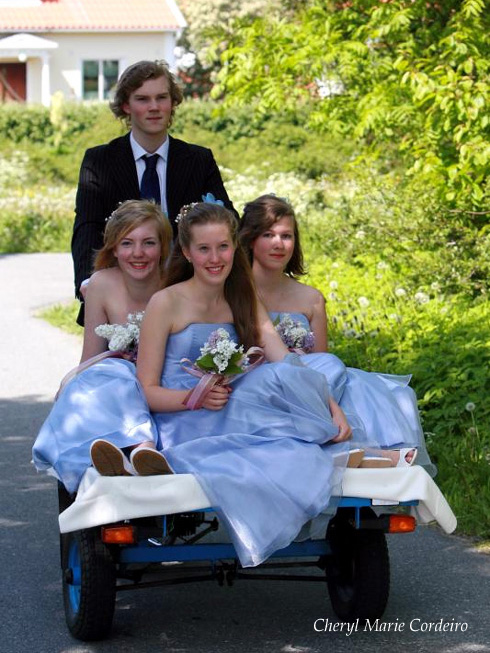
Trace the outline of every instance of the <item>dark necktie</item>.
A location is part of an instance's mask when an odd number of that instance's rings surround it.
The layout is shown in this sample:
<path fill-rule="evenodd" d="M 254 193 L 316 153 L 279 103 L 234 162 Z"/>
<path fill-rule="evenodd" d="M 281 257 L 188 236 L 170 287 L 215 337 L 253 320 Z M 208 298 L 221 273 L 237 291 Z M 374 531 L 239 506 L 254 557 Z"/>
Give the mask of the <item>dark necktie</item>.
<path fill-rule="evenodd" d="M 146 167 L 142 178 L 140 194 L 141 198 L 153 200 L 160 205 L 161 203 L 160 184 L 156 168 L 159 157 L 160 155 L 156 154 L 151 156 L 144 156 L 145 163 Z"/>

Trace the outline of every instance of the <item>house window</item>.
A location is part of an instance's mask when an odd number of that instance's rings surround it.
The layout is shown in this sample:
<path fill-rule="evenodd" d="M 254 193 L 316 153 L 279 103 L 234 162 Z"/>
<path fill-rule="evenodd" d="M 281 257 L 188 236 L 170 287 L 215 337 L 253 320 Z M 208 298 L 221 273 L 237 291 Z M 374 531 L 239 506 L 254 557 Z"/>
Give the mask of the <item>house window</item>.
<path fill-rule="evenodd" d="M 83 99 L 88 100 L 104 100 L 109 98 L 118 80 L 119 64 L 118 60 L 87 60 L 83 62 Z"/>

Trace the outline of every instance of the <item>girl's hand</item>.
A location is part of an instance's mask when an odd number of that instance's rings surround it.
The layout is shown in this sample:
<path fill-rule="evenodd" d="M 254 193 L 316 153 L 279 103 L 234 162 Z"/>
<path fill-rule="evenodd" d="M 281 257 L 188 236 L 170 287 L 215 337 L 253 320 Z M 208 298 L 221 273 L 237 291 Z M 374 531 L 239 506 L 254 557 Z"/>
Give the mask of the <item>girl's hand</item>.
<path fill-rule="evenodd" d="M 333 422 L 339 427 L 339 431 L 338 435 L 334 438 L 332 440 L 333 443 L 343 442 L 351 438 L 352 434 L 352 430 L 348 423 L 344 413 L 338 404 L 332 400 L 330 403 L 330 408 L 332 416 Z"/>
<path fill-rule="evenodd" d="M 215 385 L 209 392 L 206 396 L 201 407 L 210 410 L 220 410 L 227 404 L 231 390 L 231 387 L 227 385 Z"/>

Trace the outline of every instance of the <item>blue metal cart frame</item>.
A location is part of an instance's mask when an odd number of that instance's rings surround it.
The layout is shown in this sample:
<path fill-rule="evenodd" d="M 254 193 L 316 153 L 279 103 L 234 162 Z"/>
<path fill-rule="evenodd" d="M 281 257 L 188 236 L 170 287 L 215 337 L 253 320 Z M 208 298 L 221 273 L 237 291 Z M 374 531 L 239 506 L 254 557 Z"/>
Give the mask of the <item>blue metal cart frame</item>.
<path fill-rule="evenodd" d="M 241 569 L 232 543 L 198 543 L 205 535 L 218 528 L 218 521 L 210 509 L 153 518 L 145 518 L 63 534 L 60 539 L 63 590 L 66 622 L 72 635 L 84 641 L 101 639 L 109 635 L 112 626 L 116 592 L 166 585 L 215 580 L 221 585 L 233 585 L 236 580 L 288 580 L 326 583 L 334 611 L 341 620 L 376 619 L 383 615 L 388 600 L 390 579 L 389 558 L 385 535 L 389 532 L 409 532 L 415 529 L 415 519 L 404 514 L 376 514 L 370 498 L 341 497 L 338 501 L 336 513 L 329 523 L 324 539 L 295 542 L 271 555 L 266 562 L 254 568 Z M 314 566 L 320 571 L 319 575 L 277 572 Z M 59 484 L 60 511 L 65 509 L 73 500 Z M 396 504 L 403 507 L 418 505 L 417 500 Z M 165 562 L 178 562 L 186 565 L 160 565 Z M 130 536 L 130 540 L 120 540 L 121 534 Z"/>

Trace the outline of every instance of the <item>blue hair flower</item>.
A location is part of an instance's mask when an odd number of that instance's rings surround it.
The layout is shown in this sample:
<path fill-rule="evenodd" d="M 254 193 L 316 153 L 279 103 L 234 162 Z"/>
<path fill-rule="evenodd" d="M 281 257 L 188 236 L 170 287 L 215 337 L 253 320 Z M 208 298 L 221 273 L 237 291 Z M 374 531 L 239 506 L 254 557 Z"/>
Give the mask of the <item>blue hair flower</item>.
<path fill-rule="evenodd" d="M 221 206 L 225 206 L 224 205 L 223 201 L 216 199 L 212 193 L 208 192 L 206 195 L 202 195 L 202 201 L 208 203 L 217 204 Z"/>

